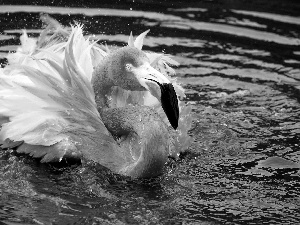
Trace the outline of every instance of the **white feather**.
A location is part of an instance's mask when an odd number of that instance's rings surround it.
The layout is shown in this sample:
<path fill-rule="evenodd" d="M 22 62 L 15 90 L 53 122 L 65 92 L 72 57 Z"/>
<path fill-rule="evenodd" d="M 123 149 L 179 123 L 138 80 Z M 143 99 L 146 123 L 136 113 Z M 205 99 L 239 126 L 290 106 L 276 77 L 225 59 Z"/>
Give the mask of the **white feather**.
<path fill-rule="evenodd" d="M 148 30 L 144 32 L 139 35 L 134 42 L 134 46 L 138 49 L 141 50 L 142 48 L 144 39 L 147 34 L 150 30 Z"/>
<path fill-rule="evenodd" d="M 82 34 L 81 26 L 77 26 L 73 28 L 67 43 L 59 43 L 45 48 L 41 51 L 32 52 L 23 55 L 17 66 L 13 63 L 0 70 L 0 112 L 1 118 L 8 118 L 9 122 L 2 120 L 4 122 L 0 131 L 0 142 L 8 138 L 14 141 L 25 141 L 27 144 L 49 146 L 59 142 L 69 137 L 74 136 L 73 133 L 79 130 L 84 133 L 89 133 L 94 131 L 101 132 L 105 135 L 110 135 L 102 122 L 96 107 L 93 90 L 90 81 L 92 73 L 92 67 L 91 50 L 93 47 L 93 53 L 97 52 L 98 56 L 102 53 L 85 39 Z"/>

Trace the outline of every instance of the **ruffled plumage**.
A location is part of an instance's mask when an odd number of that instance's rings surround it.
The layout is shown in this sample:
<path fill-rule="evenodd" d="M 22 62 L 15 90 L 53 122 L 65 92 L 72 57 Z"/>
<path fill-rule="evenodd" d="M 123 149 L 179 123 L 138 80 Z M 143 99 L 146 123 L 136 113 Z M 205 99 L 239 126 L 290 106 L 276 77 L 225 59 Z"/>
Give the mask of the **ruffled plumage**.
<path fill-rule="evenodd" d="M 93 134 L 106 137 L 102 140 L 114 141 L 105 127 L 97 110 L 92 86 L 90 81 L 92 72 L 90 68 L 84 67 L 84 63 L 91 63 L 91 56 L 83 62 L 83 56 L 75 58 L 75 52 L 78 55 L 89 55 L 91 53 L 78 54 L 81 46 L 88 47 L 89 52 L 93 46 L 84 39 L 81 33 L 81 26 L 73 27 L 68 43 L 64 43 L 64 48 L 61 48 L 62 43 L 27 54 L 29 52 L 16 52 L 21 55 L 18 60 L 4 68 L 0 70 L 0 114 L 3 118 L 7 118 L 9 122 L 3 123 L 0 133 L 0 142 L 9 139 L 15 141 L 23 141 L 29 145 L 52 146 L 63 141 L 71 143 L 78 143 L 77 147 L 84 142 L 79 140 Z M 55 150 L 49 149 L 44 156 L 49 159 L 45 161 L 52 161 L 51 157 L 47 157 L 47 153 Z M 41 157 L 38 153 L 36 156 Z M 62 158 L 63 154 L 59 157 Z"/>
<path fill-rule="evenodd" d="M 72 26 L 71 32 L 67 38 L 65 31 L 59 29 L 50 37 L 46 37 L 47 28 L 38 40 L 28 37 L 25 31 L 21 38 L 21 46 L 16 52 L 7 56 L 9 64 L 4 69 L 0 69 L 0 127 L 0 143 L 6 140 L 23 141 L 27 144 L 17 150 L 20 152 L 28 153 L 35 157 L 43 157 L 42 161 L 60 160 L 66 154 L 76 152 L 88 154 L 96 149 L 105 149 L 109 146 L 115 144 L 113 138 L 104 125 L 98 112 L 91 82 L 94 66 L 108 54 L 97 44 L 82 36 L 82 25 Z M 169 123 L 160 106 L 160 102 L 147 92 L 128 91 L 114 86 L 111 93 L 110 100 L 111 107 L 121 107 L 132 104 L 148 105 L 154 107 L 166 123 Z M 147 52 L 151 65 L 172 81 L 178 96 L 184 96 L 184 91 L 169 75 L 175 72 L 170 66 L 178 64 L 167 55 Z M 141 49 L 143 44 L 143 39 L 148 32 L 144 32 L 133 41 L 133 36 L 129 37 L 129 44 Z M 103 154 L 103 158 L 98 160 L 108 163 L 120 164 L 122 159 L 116 159 L 112 163 L 107 155 Z M 100 137 L 101 142 L 97 141 Z"/>

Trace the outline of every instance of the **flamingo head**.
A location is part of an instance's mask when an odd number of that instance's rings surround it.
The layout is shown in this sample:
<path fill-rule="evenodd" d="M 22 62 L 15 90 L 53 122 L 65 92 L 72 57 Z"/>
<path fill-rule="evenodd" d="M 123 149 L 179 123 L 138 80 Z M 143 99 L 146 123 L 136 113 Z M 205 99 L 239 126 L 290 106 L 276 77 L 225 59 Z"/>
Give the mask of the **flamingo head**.
<path fill-rule="evenodd" d="M 126 90 L 137 91 L 149 91 L 153 96 L 159 100 L 168 118 L 170 123 L 175 130 L 178 126 L 179 110 L 177 96 L 173 86 L 171 82 L 161 73 L 157 70 L 152 67 L 150 63 L 149 59 L 144 52 L 135 47 L 127 46 L 117 50 L 112 54 L 111 58 L 111 62 L 110 69 L 111 67 L 110 77 L 112 81 L 114 86 L 118 86 Z"/>

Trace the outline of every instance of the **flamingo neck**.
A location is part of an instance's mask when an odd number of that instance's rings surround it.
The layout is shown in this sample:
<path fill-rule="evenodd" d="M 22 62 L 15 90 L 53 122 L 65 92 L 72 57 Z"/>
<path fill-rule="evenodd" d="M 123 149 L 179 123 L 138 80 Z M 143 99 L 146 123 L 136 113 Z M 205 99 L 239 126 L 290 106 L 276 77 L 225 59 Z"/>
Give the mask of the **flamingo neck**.
<path fill-rule="evenodd" d="M 112 86 L 114 86 L 113 79 L 112 81 L 111 75 L 112 73 L 110 69 L 111 67 L 111 62 L 110 57 L 108 57 L 98 64 L 94 70 L 92 78 L 92 82 L 95 95 L 95 100 L 98 107 L 99 108 L 106 108 L 108 107 L 108 103 L 107 96 L 110 91 Z"/>
<path fill-rule="evenodd" d="M 120 148 L 119 150 L 126 160 L 119 170 L 118 173 L 133 177 L 145 178 L 160 175 L 167 160 L 169 146 L 168 137 L 169 139 L 167 128 L 156 113 L 148 107 L 134 106 L 123 108 L 105 109 L 101 114 L 104 123 L 109 131 L 115 136 L 121 137 Z"/>
<path fill-rule="evenodd" d="M 118 83 L 123 83 L 124 75 L 124 55 L 126 51 L 126 47 L 122 47 L 124 48 L 119 49 L 108 55 L 102 60 L 100 62 L 95 68 L 93 72 L 92 78 L 92 82 L 95 94 L 96 103 L 99 108 L 108 107 L 108 101 L 107 97 L 110 93 L 111 87 L 115 86 L 119 86 Z"/>

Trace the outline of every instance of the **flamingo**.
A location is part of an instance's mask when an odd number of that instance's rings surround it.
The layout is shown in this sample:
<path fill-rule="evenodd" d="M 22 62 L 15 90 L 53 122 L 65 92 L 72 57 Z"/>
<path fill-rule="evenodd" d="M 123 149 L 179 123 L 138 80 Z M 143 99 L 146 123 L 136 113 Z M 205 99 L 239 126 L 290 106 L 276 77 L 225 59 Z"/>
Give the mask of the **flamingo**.
<path fill-rule="evenodd" d="M 82 31 L 82 25 L 77 24 L 73 26 L 71 32 L 66 31 L 58 22 L 45 14 L 40 17 L 48 25 L 37 40 L 28 37 L 25 30 L 21 38 L 21 47 L 14 53 L 8 54 L 8 64 L 0 70 L 0 143 L 3 147 L 17 147 L 16 152 L 28 154 L 35 158 L 40 158 L 42 162 L 59 162 L 63 159 L 79 159 L 83 162 L 88 161 L 96 162 L 116 173 L 137 178 L 146 178 L 161 175 L 170 150 L 174 145 L 171 128 L 177 130 L 179 117 L 178 96 L 183 96 L 183 89 L 166 72 L 173 73 L 173 69 L 168 65 L 177 63 L 166 55 L 141 51 L 143 40 L 148 31 L 141 34 L 134 41 L 132 33 L 129 38 L 128 45 L 113 51 L 105 50 L 95 42 L 83 36 Z M 51 36 L 47 35 L 50 30 L 54 32 Z"/>

